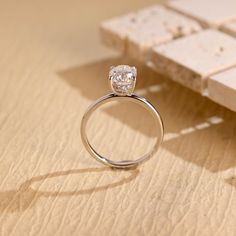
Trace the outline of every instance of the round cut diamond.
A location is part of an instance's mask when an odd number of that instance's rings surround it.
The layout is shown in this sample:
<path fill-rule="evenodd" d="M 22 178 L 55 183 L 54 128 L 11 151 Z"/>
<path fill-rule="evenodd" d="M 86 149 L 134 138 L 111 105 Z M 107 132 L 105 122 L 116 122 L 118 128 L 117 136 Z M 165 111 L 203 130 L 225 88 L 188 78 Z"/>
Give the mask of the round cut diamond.
<path fill-rule="evenodd" d="M 118 95 L 125 96 L 130 95 L 133 93 L 135 85 L 137 72 L 135 67 L 131 67 L 127 65 L 118 65 L 120 66 L 112 67 L 109 73 L 109 78 L 111 82 L 111 86 L 114 93 Z"/>

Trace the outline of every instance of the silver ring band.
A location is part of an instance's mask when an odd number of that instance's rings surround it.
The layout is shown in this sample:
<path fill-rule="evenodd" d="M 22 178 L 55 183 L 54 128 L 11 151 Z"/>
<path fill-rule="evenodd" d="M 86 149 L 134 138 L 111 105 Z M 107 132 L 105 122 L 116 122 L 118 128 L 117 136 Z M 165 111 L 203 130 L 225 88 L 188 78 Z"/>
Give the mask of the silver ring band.
<path fill-rule="evenodd" d="M 127 96 L 120 96 L 116 94 L 112 93 L 99 99 L 93 104 L 87 110 L 82 119 L 81 128 L 81 136 L 83 143 L 87 150 L 91 155 L 93 157 L 98 161 L 102 163 L 111 167 L 120 168 L 130 168 L 135 167 L 140 164 L 149 159 L 158 149 L 163 139 L 164 133 L 164 128 L 163 123 L 161 117 L 158 112 L 153 105 L 144 98 L 134 94 Z M 89 141 L 86 132 L 86 128 L 89 120 L 93 112 L 101 106 L 106 103 L 112 101 L 125 101 L 129 100 L 143 106 L 153 116 L 156 123 L 156 131 L 157 129 L 156 141 L 152 149 L 146 154 L 135 160 L 113 161 L 107 158 L 102 156 L 98 153 L 96 151 L 92 146 Z"/>

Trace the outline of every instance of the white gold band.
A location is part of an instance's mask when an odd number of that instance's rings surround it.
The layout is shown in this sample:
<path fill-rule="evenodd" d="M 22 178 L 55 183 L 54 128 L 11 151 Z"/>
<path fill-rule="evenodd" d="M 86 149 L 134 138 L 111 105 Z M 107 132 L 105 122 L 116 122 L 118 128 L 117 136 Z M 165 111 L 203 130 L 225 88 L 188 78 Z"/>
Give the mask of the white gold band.
<path fill-rule="evenodd" d="M 161 117 L 158 112 L 153 105 L 144 98 L 133 94 L 129 96 L 120 96 L 116 94 L 112 93 L 105 96 L 99 99 L 93 104 L 88 108 L 82 119 L 81 128 L 81 137 L 84 145 L 89 153 L 98 161 L 102 163 L 111 167 L 120 168 L 130 168 L 135 167 L 140 164 L 149 159 L 158 149 L 163 139 L 164 133 L 164 128 L 163 123 Z M 157 132 L 156 136 L 156 140 L 154 145 L 151 151 L 135 160 L 113 161 L 107 158 L 102 156 L 98 153 L 96 151 L 91 145 L 88 139 L 86 132 L 87 125 L 92 113 L 102 105 L 108 102 L 113 101 L 118 101 L 122 102 L 127 100 L 131 101 L 143 106 L 154 118 L 156 127 L 155 127 Z"/>

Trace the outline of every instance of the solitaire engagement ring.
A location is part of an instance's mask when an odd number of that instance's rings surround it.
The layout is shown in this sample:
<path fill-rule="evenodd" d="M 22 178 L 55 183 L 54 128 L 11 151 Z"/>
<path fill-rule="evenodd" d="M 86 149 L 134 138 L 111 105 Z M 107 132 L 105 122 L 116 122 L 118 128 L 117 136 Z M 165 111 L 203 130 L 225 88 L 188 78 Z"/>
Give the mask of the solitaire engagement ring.
<path fill-rule="evenodd" d="M 115 67 L 111 67 L 109 74 L 109 81 L 111 88 L 113 92 L 99 99 L 88 108 L 82 119 L 81 126 L 81 137 L 84 145 L 89 153 L 98 161 L 102 163 L 111 167 L 120 168 L 130 168 L 135 167 L 147 160 L 157 151 L 163 139 L 164 133 L 164 129 L 162 120 L 160 115 L 153 105 L 144 98 L 133 93 L 136 83 L 137 71 L 135 67 L 131 67 L 127 65 L 120 65 Z M 135 160 L 128 160 L 114 161 L 102 156 L 93 148 L 88 139 L 86 132 L 87 125 L 92 113 L 102 105 L 111 101 L 127 101 L 127 100 L 131 101 L 140 105 L 144 107 L 153 117 L 155 121 L 156 139 L 155 143 L 151 150 L 144 155 Z"/>

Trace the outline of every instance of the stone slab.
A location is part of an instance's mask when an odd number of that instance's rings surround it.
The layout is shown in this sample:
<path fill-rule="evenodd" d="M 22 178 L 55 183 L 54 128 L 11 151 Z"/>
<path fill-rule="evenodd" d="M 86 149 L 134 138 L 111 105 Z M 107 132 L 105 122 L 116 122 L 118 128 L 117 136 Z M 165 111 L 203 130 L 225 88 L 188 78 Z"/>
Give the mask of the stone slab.
<path fill-rule="evenodd" d="M 216 75 L 210 77 L 208 81 L 208 88 L 209 98 L 218 103 L 230 109 L 231 110 L 236 112 L 236 67 L 232 69 L 228 70 Z"/>
<path fill-rule="evenodd" d="M 236 21 L 235 21 L 228 23 L 222 26 L 221 29 L 223 31 L 226 33 L 227 33 L 235 37 L 236 37 Z"/>
<path fill-rule="evenodd" d="M 201 26 L 196 22 L 186 17 L 167 9 L 162 6 L 158 5 L 159 6 L 153 6 L 137 12 L 136 17 L 137 17 L 138 27 L 132 32 L 128 33 L 128 54 L 133 57 L 139 59 L 143 61 L 148 61 L 150 54 L 150 49 L 155 46 L 171 41 L 177 38 L 185 36 L 198 32 L 202 30 Z"/>
<path fill-rule="evenodd" d="M 167 3 L 168 7 L 177 11 L 194 19 L 199 21 L 203 26 L 212 27 L 218 27 L 221 25 L 231 21 L 236 20 L 236 1 L 234 0 L 172 0 Z"/>
<path fill-rule="evenodd" d="M 149 53 L 152 47 L 158 45 L 165 43 L 174 39 L 194 33 L 199 32 L 202 28 L 197 22 L 179 14 L 160 5 L 153 5 L 155 6 L 148 7 L 134 13 L 127 15 L 119 17 L 106 21 L 101 24 L 101 35 L 103 40 L 106 44 L 123 52 L 128 52 L 126 53 L 135 58 L 143 61 L 147 61 L 149 57 Z"/>
<path fill-rule="evenodd" d="M 113 18 L 109 20 L 102 22 L 100 26 L 100 33 L 102 41 L 108 46 L 109 46 L 122 52 L 126 52 L 126 45 L 127 35 L 136 28 L 136 24 L 134 22 L 135 16 L 136 15 L 132 13 L 122 16 Z"/>
<path fill-rule="evenodd" d="M 232 37 L 224 33 L 214 30 L 206 30 L 196 34 L 188 36 L 154 48 L 153 51 L 152 60 L 154 68 L 159 72 L 168 76 L 172 79 L 198 92 L 203 93 L 207 86 L 207 78 L 212 75 L 232 67 L 232 66 L 236 66 L 236 40 Z"/>

